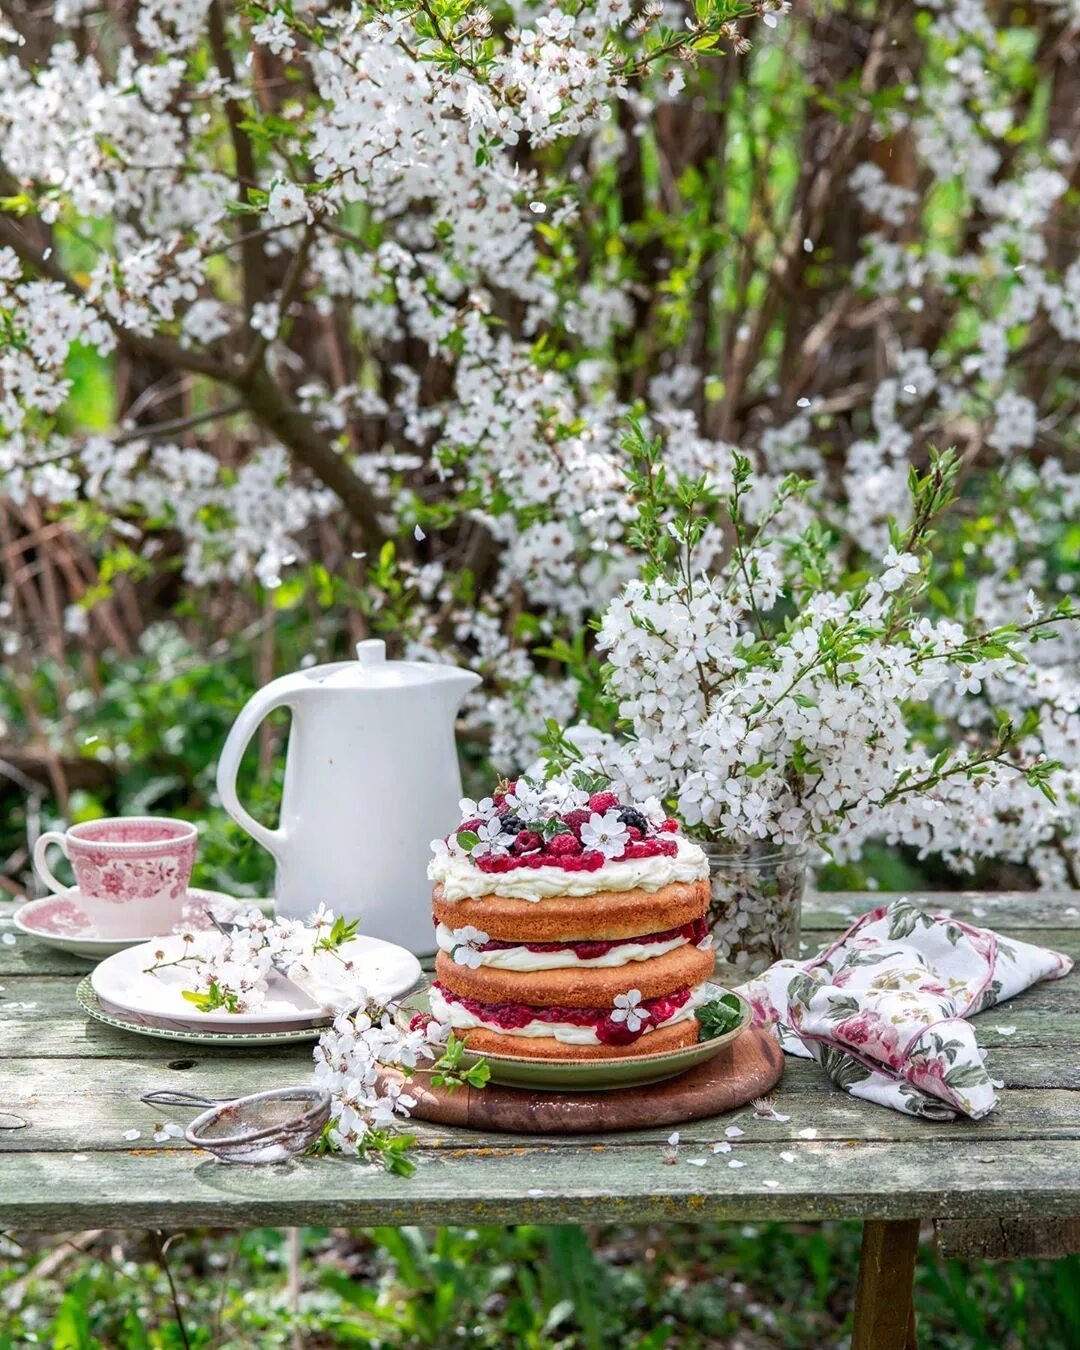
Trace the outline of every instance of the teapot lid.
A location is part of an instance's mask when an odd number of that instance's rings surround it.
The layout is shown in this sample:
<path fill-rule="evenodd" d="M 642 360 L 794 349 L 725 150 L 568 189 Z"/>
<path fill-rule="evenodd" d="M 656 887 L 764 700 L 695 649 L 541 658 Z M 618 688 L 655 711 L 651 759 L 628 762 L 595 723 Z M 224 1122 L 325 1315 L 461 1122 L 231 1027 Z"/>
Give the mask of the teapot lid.
<path fill-rule="evenodd" d="M 366 689 L 399 687 L 429 683 L 444 679 L 449 675 L 462 673 L 456 667 L 427 662 L 387 660 L 385 640 L 371 639 L 356 643 L 356 660 L 338 662 L 310 668 L 302 673 L 308 678 L 324 687 Z"/>

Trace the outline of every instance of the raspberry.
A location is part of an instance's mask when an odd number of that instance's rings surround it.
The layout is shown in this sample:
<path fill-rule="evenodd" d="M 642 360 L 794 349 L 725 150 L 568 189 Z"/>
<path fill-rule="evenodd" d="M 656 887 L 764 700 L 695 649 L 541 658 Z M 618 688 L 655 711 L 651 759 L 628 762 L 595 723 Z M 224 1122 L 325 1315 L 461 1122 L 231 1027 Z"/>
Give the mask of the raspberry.
<path fill-rule="evenodd" d="M 595 850 L 589 850 L 578 856 L 568 856 L 561 858 L 559 865 L 566 870 L 576 872 L 597 870 L 603 866 L 605 860 L 603 854 Z"/>
<path fill-rule="evenodd" d="M 620 805 L 618 797 L 609 790 L 591 795 L 588 803 L 590 811 L 603 815 L 606 811 L 616 808 Z"/>
<path fill-rule="evenodd" d="M 640 841 L 643 837 L 643 831 L 632 825 L 627 826 L 627 833 L 629 840 L 633 842 Z"/>
<path fill-rule="evenodd" d="M 664 832 L 677 832 L 681 826 L 676 819 L 668 817 L 659 828 Z"/>
<path fill-rule="evenodd" d="M 631 859 L 642 859 L 661 855 L 662 851 L 660 840 L 651 839 L 633 842 L 628 845 L 625 851 L 625 857 Z"/>
<path fill-rule="evenodd" d="M 478 817 L 464 822 L 460 825 L 455 833 L 468 831 L 475 832 L 484 823 L 482 819 Z"/>
<path fill-rule="evenodd" d="M 504 873 L 513 869 L 518 860 L 509 855 L 493 855 L 489 854 L 475 860 L 478 868 L 483 871 L 491 873 Z"/>
<path fill-rule="evenodd" d="M 527 829 L 523 829 L 518 832 L 514 845 L 515 850 L 519 853 L 528 852 L 540 848 L 542 841 L 540 836 L 533 831 Z"/>
<path fill-rule="evenodd" d="M 592 812 L 583 808 L 579 808 L 571 811 L 561 817 L 562 821 L 571 829 L 576 836 L 580 834 L 581 827 L 590 820 Z"/>
<path fill-rule="evenodd" d="M 572 834 L 556 834 L 547 844 L 545 852 L 553 857 L 565 858 L 582 854 L 582 846 L 578 839 Z"/>

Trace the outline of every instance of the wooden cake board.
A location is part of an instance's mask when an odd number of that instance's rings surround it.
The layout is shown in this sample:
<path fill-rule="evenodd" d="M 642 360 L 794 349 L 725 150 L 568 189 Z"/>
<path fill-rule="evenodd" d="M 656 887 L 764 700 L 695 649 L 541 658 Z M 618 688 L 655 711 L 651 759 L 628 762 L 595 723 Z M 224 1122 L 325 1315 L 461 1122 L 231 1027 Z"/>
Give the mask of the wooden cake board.
<path fill-rule="evenodd" d="M 682 1075 L 650 1085 L 598 1092 L 557 1092 L 551 1089 L 533 1091 L 491 1084 L 479 1090 L 464 1085 L 453 1089 L 432 1087 L 427 1074 L 418 1070 L 408 1081 L 407 1090 L 418 1102 L 410 1114 L 417 1119 L 460 1127 L 529 1134 L 586 1133 L 635 1129 L 683 1123 L 727 1112 L 771 1092 L 783 1073 L 783 1054 L 774 1038 L 767 1032 L 751 1028 L 721 1049 L 716 1056 Z M 392 1068 L 381 1067 L 379 1082 L 402 1081 L 402 1075 Z"/>

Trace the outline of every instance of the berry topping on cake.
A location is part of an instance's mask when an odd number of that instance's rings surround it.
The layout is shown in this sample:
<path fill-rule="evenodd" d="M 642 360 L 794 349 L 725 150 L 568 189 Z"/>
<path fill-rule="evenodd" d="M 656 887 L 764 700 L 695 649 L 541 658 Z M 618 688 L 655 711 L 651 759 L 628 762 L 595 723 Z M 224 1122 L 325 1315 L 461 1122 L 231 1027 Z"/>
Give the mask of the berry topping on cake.
<path fill-rule="evenodd" d="M 501 782 L 491 796 L 478 802 L 465 798 L 460 804 L 462 822 L 450 836 L 433 844 L 435 851 L 466 857 L 480 871 L 491 873 L 550 867 L 572 872 L 597 870 L 610 862 L 678 855 L 679 843 L 670 836 L 679 828 L 655 798 L 640 804 L 625 803 L 604 778 L 580 769 L 540 783 L 527 777 Z"/>

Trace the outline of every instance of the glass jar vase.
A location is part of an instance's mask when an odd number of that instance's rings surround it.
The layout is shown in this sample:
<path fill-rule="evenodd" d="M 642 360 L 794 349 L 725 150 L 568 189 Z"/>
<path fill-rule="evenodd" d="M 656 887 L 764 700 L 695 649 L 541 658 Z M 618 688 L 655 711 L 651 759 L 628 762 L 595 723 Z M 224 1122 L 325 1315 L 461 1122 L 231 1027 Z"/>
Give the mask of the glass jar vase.
<path fill-rule="evenodd" d="M 704 843 L 710 866 L 711 898 L 708 920 L 715 944 L 718 978 L 734 983 L 759 973 L 779 959 L 798 957 L 801 928 L 801 909 L 806 880 L 807 850 L 804 846 L 779 845 L 765 839 L 738 848 L 727 843 Z"/>

